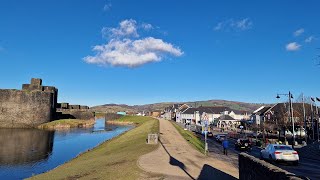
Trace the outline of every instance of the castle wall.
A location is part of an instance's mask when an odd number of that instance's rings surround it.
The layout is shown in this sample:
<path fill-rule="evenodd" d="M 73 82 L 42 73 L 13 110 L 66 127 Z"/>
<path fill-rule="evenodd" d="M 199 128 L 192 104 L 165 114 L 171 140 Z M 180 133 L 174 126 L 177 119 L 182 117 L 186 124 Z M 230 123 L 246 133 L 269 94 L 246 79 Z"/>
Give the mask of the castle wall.
<path fill-rule="evenodd" d="M 56 119 L 76 119 L 87 120 L 91 120 L 95 118 L 95 113 L 87 109 L 57 109 L 56 115 L 57 115 Z"/>
<path fill-rule="evenodd" d="M 26 128 L 35 127 L 40 124 L 48 122 L 52 120 L 54 112 L 53 106 L 54 100 L 52 93 L 43 91 L 34 91 L 12 90 L 5 89 L 0 91 L 0 128 Z"/>

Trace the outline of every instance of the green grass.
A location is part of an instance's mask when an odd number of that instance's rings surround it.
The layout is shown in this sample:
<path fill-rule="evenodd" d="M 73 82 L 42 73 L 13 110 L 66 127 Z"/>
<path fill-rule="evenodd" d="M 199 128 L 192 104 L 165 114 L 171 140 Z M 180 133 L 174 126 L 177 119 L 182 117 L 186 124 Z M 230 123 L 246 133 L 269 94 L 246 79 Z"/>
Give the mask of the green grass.
<path fill-rule="evenodd" d="M 137 127 L 111 140 L 105 142 L 92 150 L 85 153 L 55 169 L 46 173 L 32 177 L 33 180 L 42 179 L 118 179 L 139 179 L 140 175 L 143 174 L 151 175 L 142 171 L 137 165 L 137 161 L 139 157 L 156 149 L 159 145 L 150 145 L 146 144 L 147 133 L 159 133 L 159 121 L 149 117 L 145 117 L 125 116 L 120 119 L 120 121 L 127 122 L 132 122 L 138 125 Z"/>
<path fill-rule="evenodd" d="M 57 120 L 42 124 L 38 126 L 38 128 L 43 129 L 53 129 L 58 126 L 60 127 L 73 128 L 89 126 L 93 126 L 95 121 L 93 120 L 88 120 L 70 119 L 60 119 L 62 120 Z"/>
<path fill-rule="evenodd" d="M 193 134 L 193 132 L 186 130 L 185 130 L 175 123 L 173 121 L 172 123 L 174 126 L 178 131 L 184 138 L 185 139 L 195 148 L 200 152 L 204 154 L 205 150 L 205 145 L 203 141 L 199 138 Z"/>

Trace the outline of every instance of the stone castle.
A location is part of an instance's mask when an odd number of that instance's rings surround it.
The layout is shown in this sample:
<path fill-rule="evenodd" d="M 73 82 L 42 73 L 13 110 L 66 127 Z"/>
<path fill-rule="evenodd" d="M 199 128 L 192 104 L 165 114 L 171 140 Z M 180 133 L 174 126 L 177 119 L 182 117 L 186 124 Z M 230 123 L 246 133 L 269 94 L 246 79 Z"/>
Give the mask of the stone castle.
<path fill-rule="evenodd" d="M 77 110 L 82 112 L 72 111 L 77 116 L 71 115 L 67 118 L 74 118 L 85 119 L 94 117 L 94 114 L 91 112 L 83 112 L 88 111 L 89 107 L 85 106 L 75 105 L 70 105 L 66 103 L 57 103 L 58 95 L 58 89 L 52 86 L 42 86 L 42 79 L 32 78 L 30 84 L 22 84 L 22 90 L 10 89 L 0 89 L 0 128 L 30 128 L 35 127 L 43 123 L 49 122 L 55 119 L 60 119 L 61 114 L 67 115 L 68 110 Z M 61 113 L 60 109 L 64 109 L 64 113 Z"/>
<path fill-rule="evenodd" d="M 31 80 L 31 84 L 22 84 L 22 90 L 8 89 L 0 89 L 0 128 L 17 128 L 34 127 L 40 124 L 51 121 L 55 114 L 55 110 L 57 103 L 58 90 L 54 87 L 48 86 L 42 86 L 42 80 L 34 78 Z"/>

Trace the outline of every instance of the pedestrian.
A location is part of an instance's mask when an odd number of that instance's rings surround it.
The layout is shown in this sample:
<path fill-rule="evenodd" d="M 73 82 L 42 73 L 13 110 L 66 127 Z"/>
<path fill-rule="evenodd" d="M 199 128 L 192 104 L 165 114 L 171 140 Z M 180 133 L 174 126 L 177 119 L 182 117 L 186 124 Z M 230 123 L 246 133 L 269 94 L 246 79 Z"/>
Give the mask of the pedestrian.
<path fill-rule="evenodd" d="M 224 155 L 228 155 L 228 151 L 227 153 L 229 147 L 229 143 L 227 138 L 226 136 L 222 143 L 224 154 Z"/>

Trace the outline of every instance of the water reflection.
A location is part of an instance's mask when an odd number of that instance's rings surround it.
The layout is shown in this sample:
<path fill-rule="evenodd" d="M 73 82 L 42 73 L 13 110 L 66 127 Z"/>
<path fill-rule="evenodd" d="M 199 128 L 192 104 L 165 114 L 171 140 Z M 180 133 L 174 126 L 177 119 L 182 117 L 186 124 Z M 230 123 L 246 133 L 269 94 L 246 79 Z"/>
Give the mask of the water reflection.
<path fill-rule="evenodd" d="M 49 155 L 52 151 L 53 143 L 54 132 L 40 130 L 34 129 L 0 129 L 0 165 L 11 165 L 26 164 L 41 161 L 47 159 Z"/>
<path fill-rule="evenodd" d="M 83 152 L 93 148 L 99 144 L 120 134 L 132 128 L 134 126 L 119 126 L 115 125 L 109 126 L 110 125 L 105 126 L 105 119 L 97 119 L 93 128 L 71 129 L 67 131 L 57 131 L 53 132 L 34 129 L 0 129 L 0 180 L 13 179 L 22 179 L 41 173 L 48 171 L 72 159 Z"/>

